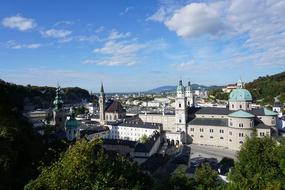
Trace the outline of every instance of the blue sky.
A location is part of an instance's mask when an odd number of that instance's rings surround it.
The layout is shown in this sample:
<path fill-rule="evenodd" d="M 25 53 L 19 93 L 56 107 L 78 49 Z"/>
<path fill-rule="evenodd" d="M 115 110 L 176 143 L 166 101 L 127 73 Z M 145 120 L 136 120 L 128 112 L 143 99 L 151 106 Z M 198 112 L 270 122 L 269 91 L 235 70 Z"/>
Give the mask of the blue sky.
<path fill-rule="evenodd" d="M 55 86 L 58 82 L 63 86 L 77 86 L 94 91 L 99 91 L 100 82 L 104 82 L 105 89 L 110 92 L 137 91 L 147 90 L 158 86 L 176 84 L 179 79 L 205 85 L 222 85 L 235 82 L 241 77 L 245 82 L 250 81 L 260 76 L 282 72 L 285 68 L 285 2 L 277 0 L 230 0 L 205 1 L 169 0 L 87 0 L 81 1 L 71 0 L 51 1 L 26 0 L 1 0 L 0 5 L 0 78 L 12 83 Z"/>

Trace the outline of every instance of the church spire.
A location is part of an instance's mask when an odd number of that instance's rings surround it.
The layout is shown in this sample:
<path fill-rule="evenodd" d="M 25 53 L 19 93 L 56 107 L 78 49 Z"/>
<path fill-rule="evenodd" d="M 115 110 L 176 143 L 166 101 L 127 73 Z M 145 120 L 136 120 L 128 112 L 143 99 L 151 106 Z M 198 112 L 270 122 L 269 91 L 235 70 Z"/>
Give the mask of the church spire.
<path fill-rule="evenodd" d="M 104 93 L 104 90 L 103 83 L 101 83 L 101 88 L 100 92 L 103 93 Z"/>

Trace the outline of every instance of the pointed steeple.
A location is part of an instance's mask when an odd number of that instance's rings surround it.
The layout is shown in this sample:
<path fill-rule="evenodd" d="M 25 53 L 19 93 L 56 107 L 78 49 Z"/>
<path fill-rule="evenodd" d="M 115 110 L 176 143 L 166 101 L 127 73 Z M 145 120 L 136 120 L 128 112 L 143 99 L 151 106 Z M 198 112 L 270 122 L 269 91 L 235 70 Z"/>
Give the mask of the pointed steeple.
<path fill-rule="evenodd" d="M 104 90 L 103 83 L 101 83 L 101 88 L 100 92 L 103 93 L 104 93 Z"/>

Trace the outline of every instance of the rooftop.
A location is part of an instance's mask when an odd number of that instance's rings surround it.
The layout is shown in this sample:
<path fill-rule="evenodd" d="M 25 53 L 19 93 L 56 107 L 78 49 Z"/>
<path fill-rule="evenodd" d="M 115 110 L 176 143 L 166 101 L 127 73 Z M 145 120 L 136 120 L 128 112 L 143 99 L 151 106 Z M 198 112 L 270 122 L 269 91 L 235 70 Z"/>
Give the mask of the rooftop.
<path fill-rule="evenodd" d="M 160 134 L 159 132 L 155 132 L 145 143 L 138 143 L 135 148 L 135 152 L 150 152 L 152 148 L 156 141 L 160 138 Z"/>
<path fill-rule="evenodd" d="M 228 115 L 229 117 L 244 118 L 252 118 L 256 116 L 243 110 L 239 110 L 237 111 L 236 111 Z"/>
<path fill-rule="evenodd" d="M 196 118 L 194 119 L 187 124 L 192 125 L 201 125 L 216 126 L 228 126 L 228 119 L 214 118 Z"/>

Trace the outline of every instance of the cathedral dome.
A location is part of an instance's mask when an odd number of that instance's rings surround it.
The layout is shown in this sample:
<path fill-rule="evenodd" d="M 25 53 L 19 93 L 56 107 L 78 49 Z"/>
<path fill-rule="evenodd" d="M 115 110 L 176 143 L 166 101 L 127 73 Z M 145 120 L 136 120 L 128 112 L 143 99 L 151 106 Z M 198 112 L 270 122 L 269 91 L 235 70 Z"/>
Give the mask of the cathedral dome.
<path fill-rule="evenodd" d="M 177 87 L 177 93 L 178 91 L 181 92 L 179 91 L 184 92 L 185 90 L 185 89 L 183 85 L 182 84 L 182 79 L 181 81 L 180 79 L 179 84 Z"/>
<path fill-rule="evenodd" d="M 244 89 L 235 89 L 230 93 L 229 97 L 229 101 L 235 102 L 236 101 L 240 102 L 243 101 L 252 101 L 252 96 L 250 92 L 248 90 Z"/>
<path fill-rule="evenodd" d="M 78 121 L 72 118 L 71 119 L 66 121 L 66 127 L 69 128 L 77 128 L 78 126 Z"/>

